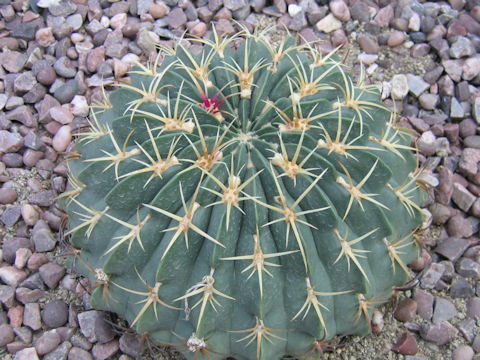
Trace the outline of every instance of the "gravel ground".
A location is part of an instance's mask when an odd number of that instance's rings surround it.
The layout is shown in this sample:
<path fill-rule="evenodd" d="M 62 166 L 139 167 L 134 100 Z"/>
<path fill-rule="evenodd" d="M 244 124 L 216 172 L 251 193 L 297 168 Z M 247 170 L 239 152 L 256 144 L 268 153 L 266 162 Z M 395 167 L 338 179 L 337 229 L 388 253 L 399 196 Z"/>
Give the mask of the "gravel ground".
<path fill-rule="evenodd" d="M 132 63 L 156 58 L 155 42 L 169 47 L 184 33 L 207 38 L 214 22 L 219 33 L 233 34 L 240 26 L 266 28 L 276 24 L 307 41 L 319 41 L 318 46 L 326 52 L 342 45 L 340 52 L 348 66 L 358 73 L 363 62 L 369 82 L 381 85 L 384 101 L 398 111 L 400 124 L 415 133 L 419 164 L 424 168 L 422 179 L 430 186 L 429 197 L 424 206 L 431 219 L 422 236 L 425 249 L 418 260 L 411 264 L 412 282 L 398 292 L 398 296 L 372 313 L 372 335 L 363 338 L 347 337 L 323 345 L 314 355 L 328 359 L 446 359 L 463 360 L 480 359 L 480 282 L 480 247 L 478 234 L 480 219 L 480 133 L 480 0 L 452 0 L 441 2 L 372 0 L 272 0 L 157 0 L 80 0 L 54 1 L 0 0 L 0 235 L 2 239 L 0 256 L 0 359 L 181 359 L 181 354 L 146 343 L 113 314 L 92 310 L 89 304 L 89 283 L 74 274 L 66 261 L 70 249 L 62 230 L 64 215 L 55 205 L 56 197 L 67 191 L 66 164 L 75 136 L 87 124 L 88 106 L 102 100 L 115 82 L 124 77 Z M 269 35 L 274 43 L 288 31 L 275 30 Z"/>

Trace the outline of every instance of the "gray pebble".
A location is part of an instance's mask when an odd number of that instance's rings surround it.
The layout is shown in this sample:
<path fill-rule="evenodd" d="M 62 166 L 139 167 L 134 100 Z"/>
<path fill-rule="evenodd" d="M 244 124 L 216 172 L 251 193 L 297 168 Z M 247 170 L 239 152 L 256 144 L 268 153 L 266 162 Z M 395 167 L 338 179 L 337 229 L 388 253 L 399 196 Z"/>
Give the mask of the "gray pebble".
<path fill-rule="evenodd" d="M 55 328 L 63 326 L 67 322 L 68 318 L 68 308 L 66 304 L 63 300 L 57 299 L 58 300 L 53 300 L 46 303 L 41 313 L 42 319 L 47 326 L 51 328 Z"/>

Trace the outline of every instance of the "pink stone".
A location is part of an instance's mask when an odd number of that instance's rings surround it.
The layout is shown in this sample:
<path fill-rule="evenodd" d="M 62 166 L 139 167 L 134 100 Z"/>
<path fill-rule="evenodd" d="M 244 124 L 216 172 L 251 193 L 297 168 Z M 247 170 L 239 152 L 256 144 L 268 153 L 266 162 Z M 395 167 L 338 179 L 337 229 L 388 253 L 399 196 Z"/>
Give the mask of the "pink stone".
<path fill-rule="evenodd" d="M 401 354 L 406 355 L 414 355 L 418 352 L 418 348 L 416 340 L 410 333 L 406 332 L 402 334 L 402 335 L 398 340 L 392 349 L 394 351 Z"/>
<path fill-rule="evenodd" d="M 200 38 L 203 37 L 206 32 L 207 28 L 206 24 L 202 22 L 200 22 L 194 26 L 191 30 L 191 34 Z"/>
<path fill-rule="evenodd" d="M 29 258 L 32 254 L 31 250 L 27 248 L 21 248 L 16 251 L 15 259 L 15 263 L 14 266 L 19 269 L 20 269 L 24 268 Z"/>
<path fill-rule="evenodd" d="M 13 266 L 5 266 L 0 268 L 0 278 L 2 281 L 4 283 L 11 286 L 16 286 L 27 277 L 27 275 L 24 271 L 20 270 Z"/>
<path fill-rule="evenodd" d="M 72 122 L 74 117 L 72 112 L 68 108 L 61 106 L 57 106 L 50 109 L 50 114 L 53 120 L 54 120 L 64 125 L 68 124 Z"/>
<path fill-rule="evenodd" d="M 389 37 L 387 41 L 387 44 L 392 47 L 394 47 L 402 44 L 404 40 L 404 33 L 401 31 L 394 31 Z"/>
<path fill-rule="evenodd" d="M 36 40 L 41 46 L 46 47 L 50 46 L 54 41 L 55 43 L 55 38 L 53 34 L 52 29 L 51 27 L 48 27 L 44 28 L 38 29 L 35 35 Z"/>
<path fill-rule="evenodd" d="M 349 21 L 351 17 L 349 9 L 346 3 L 342 0 L 335 0 L 330 2 L 330 9 L 334 16 L 340 20 L 344 22 L 345 22 Z"/>
<path fill-rule="evenodd" d="M 66 125 L 63 126 L 59 128 L 59 129 L 53 138 L 52 143 L 53 148 L 58 152 L 62 152 L 65 151 L 72 140 L 72 130 L 70 126 Z"/>

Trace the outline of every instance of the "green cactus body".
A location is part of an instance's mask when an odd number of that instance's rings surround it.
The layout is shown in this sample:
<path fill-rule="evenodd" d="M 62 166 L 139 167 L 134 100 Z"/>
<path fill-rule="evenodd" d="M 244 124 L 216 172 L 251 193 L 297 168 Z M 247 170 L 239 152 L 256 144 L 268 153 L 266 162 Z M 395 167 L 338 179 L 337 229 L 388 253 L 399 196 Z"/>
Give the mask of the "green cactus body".
<path fill-rule="evenodd" d="M 299 355 L 310 351 L 319 341 L 331 339 L 340 334 L 367 334 L 372 309 L 392 296 L 394 286 L 405 284 L 409 276 L 406 265 L 419 255 L 414 233 L 422 222 L 415 158 L 410 149 L 410 137 L 395 125 L 391 112 L 381 103 L 377 89 L 361 84 L 355 86 L 334 55 L 323 56 L 310 46 L 296 46 L 294 39 L 286 39 L 275 49 L 259 34 L 243 34 L 227 39 L 215 35 L 212 41 L 204 41 L 201 55 L 193 55 L 181 45 L 166 53 L 160 65 L 138 66 L 131 72 L 130 83 L 114 91 L 104 106 L 92 109 L 90 131 L 80 134 L 76 147 L 78 157 L 69 162 L 71 190 L 66 193 L 64 206 L 68 214 L 71 244 L 80 251 L 75 266 L 95 284 L 91 299 L 92 307 L 116 312 L 140 333 L 160 344 L 178 344 L 188 358 L 230 355 L 239 359 L 276 359 L 286 354 Z M 245 39 L 235 52 L 229 42 Z"/>

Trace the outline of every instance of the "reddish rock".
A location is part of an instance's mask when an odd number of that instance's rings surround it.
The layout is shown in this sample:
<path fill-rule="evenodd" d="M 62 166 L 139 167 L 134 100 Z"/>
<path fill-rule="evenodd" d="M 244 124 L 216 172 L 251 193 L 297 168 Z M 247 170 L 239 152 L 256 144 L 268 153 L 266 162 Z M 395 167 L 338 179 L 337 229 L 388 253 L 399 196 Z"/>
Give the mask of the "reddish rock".
<path fill-rule="evenodd" d="M 49 261 L 46 255 L 42 253 L 33 253 L 30 257 L 27 262 L 27 268 L 32 271 L 37 271 L 41 266 L 45 264 Z"/>
<path fill-rule="evenodd" d="M 361 36 L 358 41 L 359 41 L 360 47 L 368 54 L 378 54 L 379 50 L 379 46 L 377 42 L 371 38 L 367 36 Z"/>
<path fill-rule="evenodd" d="M 394 29 L 398 30 L 400 32 L 407 31 L 408 27 L 408 20 L 407 20 L 403 18 L 395 18 L 390 22 L 390 26 Z"/>
<path fill-rule="evenodd" d="M 407 265 L 414 271 L 418 272 L 422 270 L 431 263 L 431 256 L 427 249 L 422 249 L 422 252 L 419 258 Z"/>
<path fill-rule="evenodd" d="M 410 298 L 404 298 L 398 305 L 394 313 L 394 317 L 398 320 L 403 322 L 412 321 L 415 317 L 417 309 L 417 302 Z"/>
<path fill-rule="evenodd" d="M 168 15 L 167 20 L 168 25 L 172 28 L 174 29 L 179 28 L 185 25 L 187 21 L 187 18 L 185 14 L 181 8 L 175 8 L 175 9 L 171 11 Z"/>
<path fill-rule="evenodd" d="M 92 50 L 88 53 L 86 62 L 87 70 L 92 73 L 96 71 L 98 66 L 101 62 L 105 61 L 105 50 L 106 52 L 105 46 L 102 45 Z"/>
<path fill-rule="evenodd" d="M 342 0 L 335 0 L 330 2 L 329 6 L 331 11 L 335 17 L 344 22 L 345 22 L 349 21 L 351 17 L 350 13 L 349 8 L 346 3 Z"/>
<path fill-rule="evenodd" d="M 37 303 L 27 303 L 24 308 L 23 315 L 23 324 L 28 327 L 35 331 L 40 329 L 42 325 L 41 322 L 41 318 L 39 304 Z"/>
<path fill-rule="evenodd" d="M 337 29 L 331 33 L 331 42 L 333 47 L 335 48 L 341 46 L 347 45 L 348 43 L 348 38 L 344 30 L 342 29 Z M 312 30 L 307 28 L 303 30 Z"/>
<path fill-rule="evenodd" d="M 206 24 L 204 22 L 200 22 L 194 26 L 190 31 L 191 34 L 200 38 L 202 38 L 206 32 L 207 28 Z"/>
<path fill-rule="evenodd" d="M 168 10 L 166 6 L 162 3 L 156 3 L 151 6 L 149 10 L 150 15 L 155 19 L 163 18 L 167 13 Z"/>
<path fill-rule="evenodd" d="M 41 266 L 39 269 L 40 276 L 46 285 L 51 289 L 55 288 L 65 273 L 65 269 L 63 266 L 53 263 L 48 263 Z"/>
<path fill-rule="evenodd" d="M 5 266 L 0 268 L 0 279 L 1 279 L 3 283 L 12 286 L 16 286 L 27 277 L 27 275 L 24 271 L 20 270 L 13 266 Z"/>
<path fill-rule="evenodd" d="M 389 4 L 378 11 L 377 15 L 375 16 L 374 21 L 378 26 L 383 27 L 387 27 L 392 20 L 394 16 L 394 8 L 393 4 Z"/>
<path fill-rule="evenodd" d="M 418 352 L 418 348 L 416 340 L 410 333 L 406 332 L 401 335 L 401 336 L 397 341 L 392 350 L 403 355 L 414 355 Z"/>
<path fill-rule="evenodd" d="M 11 307 L 8 311 L 7 315 L 10 321 L 10 323 L 11 327 L 16 328 L 20 327 L 22 324 L 24 316 L 24 310 L 23 306 L 19 305 L 17 306 Z"/>
<path fill-rule="evenodd" d="M 219 19 L 215 24 L 216 29 L 218 34 L 226 36 L 230 36 L 234 34 L 235 33 L 235 29 L 234 29 L 232 24 L 230 21 L 223 19 Z"/>

